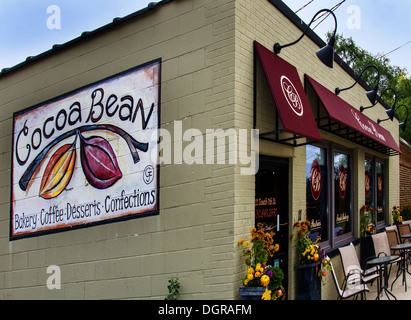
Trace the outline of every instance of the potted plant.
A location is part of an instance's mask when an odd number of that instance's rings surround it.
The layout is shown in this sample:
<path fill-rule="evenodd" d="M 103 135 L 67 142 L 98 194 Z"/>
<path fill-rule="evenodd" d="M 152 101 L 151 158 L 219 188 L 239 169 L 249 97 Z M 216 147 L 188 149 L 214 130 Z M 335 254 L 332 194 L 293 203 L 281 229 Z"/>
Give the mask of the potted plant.
<path fill-rule="evenodd" d="M 360 250 L 361 266 L 365 270 L 368 258 L 375 255 L 373 241 L 370 235 L 375 234 L 377 230 L 373 221 L 373 214 L 372 216 L 373 209 L 372 207 L 364 204 L 360 209 L 360 235 L 361 233 L 360 242 Z"/>
<path fill-rule="evenodd" d="M 393 224 L 397 225 L 398 224 L 402 224 L 403 221 L 402 210 L 400 207 L 394 206 L 392 212 L 393 220 Z"/>
<path fill-rule="evenodd" d="M 250 232 L 251 237 L 250 240 L 240 239 L 238 245 L 242 248 L 246 266 L 248 267 L 247 272 L 242 281 L 243 286 L 239 289 L 242 300 L 275 300 L 284 298 L 284 289 L 282 286 L 282 282 L 284 275 L 280 268 L 267 265 L 267 261 L 269 257 L 273 257 L 274 253 L 279 250 L 279 244 L 274 244 L 273 237 L 274 233 L 273 231 L 274 227 L 268 227 L 262 223 L 258 223 L 256 228 L 252 228 Z"/>
<path fill-rule="evenodd" d="M 373 208 L 372 207 L 367 205 L 363 205 L 360 209 L 360 228 L 361 236 L 366 237 L 368 236 L 376 233 L 376 228 L 372 218 L 372 212 Z"/>
<path fill-rule="evenodd" d="M 321 239 L 319 236 L 314 242 L 310 237 L 310 221 L 303 221 L 301 222 L 296 222 L 293 227 L 297 229 L 297 240 L 296 244 L 297 248 L 296 284 L 296 296 L 297 300 L 321 300 L 321 282 L 325 283 L 325 277 L 330 267 L 329 260 L 325 257 L 324 250 L 320 251 L 319 243 Z M 293 233 L 289 239 L 293 239 Z"/>

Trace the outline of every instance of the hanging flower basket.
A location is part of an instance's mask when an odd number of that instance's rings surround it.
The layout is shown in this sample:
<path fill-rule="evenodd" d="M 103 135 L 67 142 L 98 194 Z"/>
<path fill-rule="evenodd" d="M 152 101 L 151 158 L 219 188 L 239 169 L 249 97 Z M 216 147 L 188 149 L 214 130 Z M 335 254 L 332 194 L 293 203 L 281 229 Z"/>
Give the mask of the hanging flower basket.
<path fill-rule="evenodd" d="M 268 258 L 273 256 L 279 249 L 279 245 L 274 243 L 273 238 L 275 226 L 269 227 L 259 222 L 256 228 L 252 228 L 250 232 L 251 240 L 240 239 L 238 242 L 239 246 L 242 248 L 246 266 L 248 267 L 246 274 L 242 281 L 242 287 L 240 287 L 240 294 L 243 300 L 276 300 L 284 298 L 284 290 L 282 287 L 282 281 L 284 277 L 282 270 L 278 267 L 274 267 L 266 265 Z"/>

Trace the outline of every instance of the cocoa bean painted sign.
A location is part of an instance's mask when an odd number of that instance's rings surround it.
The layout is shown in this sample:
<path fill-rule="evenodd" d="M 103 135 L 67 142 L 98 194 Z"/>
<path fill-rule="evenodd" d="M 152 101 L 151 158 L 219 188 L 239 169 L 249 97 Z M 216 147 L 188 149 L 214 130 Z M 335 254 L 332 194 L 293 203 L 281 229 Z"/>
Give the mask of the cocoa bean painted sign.
<path fill-rule="evenodd" d="M 13 114 L 13 134 L 10 238 L 13 239 L 92 225 L 154 214 L 158 213 L 158 138 L 159 118 L 160 74 L 161 60 L 156 60 L 141 66 L 137 67 L 19 112 Z"/>

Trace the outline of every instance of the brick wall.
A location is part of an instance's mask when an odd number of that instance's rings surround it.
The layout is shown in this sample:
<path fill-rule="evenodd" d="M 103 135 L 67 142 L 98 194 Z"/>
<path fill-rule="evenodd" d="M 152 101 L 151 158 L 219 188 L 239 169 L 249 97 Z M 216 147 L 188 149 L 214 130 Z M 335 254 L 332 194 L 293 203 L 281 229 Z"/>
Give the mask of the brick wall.
<path fill-rule="evenodd" d="M 401 139 L 400 142 L 400 146 L 402 154 L 400 156 L 400 205 L 404 204 L 411 201 L 411 146 L 405 140 Z"/>

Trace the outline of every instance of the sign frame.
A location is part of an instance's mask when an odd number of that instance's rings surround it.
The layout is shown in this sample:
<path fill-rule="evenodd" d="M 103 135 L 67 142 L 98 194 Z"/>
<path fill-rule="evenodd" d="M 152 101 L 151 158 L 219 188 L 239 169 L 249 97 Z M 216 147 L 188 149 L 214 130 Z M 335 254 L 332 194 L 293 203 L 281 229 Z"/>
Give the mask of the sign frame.
<path fill-rule="evenodd" d="M 62 232 L 75 229 L 86 228 L 93 226 L 95 226 L 109 223 L 113 223 L 117 222 L 122 221 L 139 218 L 143 218 L 143 217 L 159 215 L 160 209 L 160 170 L 159 153 L 159 149 L 158 151 L 159 146 L 158 133 L 161 126 L 161 88 L 162 82 L 161 78 L 162 72 L 162 58 L 158 58 L 147 62 L 131 68 L 125 70 L 107 77 L 88 84 L 75 89 L 68 92 L 42 102 L 32 106 L 13 113 L 12 124 L 13 129 L 12 134 L 12 140 L 11 165 L 10 186 L 10 218 L 9 233 L 9 237 L 10 241 L 24 238 L 35 237 L 48 234 Z M 123 102 L 122 98 L 120 103 L 120 96 L 118 97 L 117 104 L 118 108 L 112 107 L 111 111 L 118 110 L 118 118 L 113 119 L 118 122 L 121 120 L 117 120 L 119 119 L 123 120 L 123 118 L 125 118 L 124 114 L 124 110 L 131 106 L 130 110 L 134 107 L 135 108 L 134 119 L 135 119 L 136 115 L 138 119 L 141 116 L 142 129 L 137 129 L 134 133 L 135 136 L 137 132 L 138 133 L 143 133 L 140 135 L 144 135 L 144 133 L 146 133 L 146 137 L 145 135 L 146 140 L 140 142 L 134 137 L 121 128 L 121 127 L 109 124 L 105 124 L 105 120 L 101 122 L 100 126 L 104 128 L 99 130 L 101 130 L 112 131 L 107 134 L 111 134 L 113 135 L 117 134 L 119 138 L 118 139 L 119 141 L 123 141 L 125 142 L 119 142 L 113 140 L 116 144 L 112 149 L 110 143 L 113 144 L 113 142 L 108 142 L 105 138 L 96 136 L 86 137 L 87 138 L 82 137 L 83 133 L 81 129 L 84 129 L 85 132 L 86 130 L 82 127 L 90 127 L 90 129 L 91 133 L 93 129 L 96 130 L 95 127 L 99 127 L 99 125 L 98 120 L 94 121 L 91 121 L 91 125 L 87 126 L 80 126 L 80 129 L 78 129 L 74 125 L 72 131 L 76 129 L 76 134 L 72 134 L 75 136 L 73 146 L 74 149 L 82 149 L 81 160 L 82 162 L 84 157 L 85 158 L 90 159 L 92 159 L 90 155 L 89 158 L 85 155 L 87 152 L 85 147 L 87 143 L 87 140 L 91 141 L 92 139 L 94 144 L 93 146 L 98 146 L 100 150 L 101 149 L 111 149 L 111 150 L 112 160 L 114 157 L 114 162 L 116 162 L 116 157 L 113 153 L 113 149 L 116 149 L 116 146 L 117 146 L 121 143 L 123 144 L 121 145 L 125 145 L 127 144 L 129 149 L 123 147 L 123 149 L 127 149 L 130 152 L 128 156 L 136 164 L 138 165 L 138 162 L 140 162 L 140 157 L 143 153 L 144 154 L 145 160 L 143 159 L 141 163 L 139 164 L 143 164 L 150 163 L 149 161 L 153 161 L 152 158 L 148 159 L 148 157 L 156 157 L 154 161 L 156 162 L 152 162 L 151 174 L 155 175 L 154 179 L 149 179 L 145 181 L 144 174 L 143 172 L 144 168 L 139 168 L 138 170 L 142 172 L 143 178 L 143 184 L 146 183 L 148 186 L 148 182 L 153 184 L 153 189 L 152 189 L 150 193 L 152 196 L 154 191 L 154 196 L 151 198 L 154 199 L 153 202 L 149 201 L 146 201 L 151 205 L 146 211 L 144 208 L 140 208 L 138 201 L 142 201 L 140 200 L 136 200 L 140 195 L 141 197 L 143 193 L 142 189 L 141 194 L 139 189 L 134 189 L 134 195 L 129 195 L 130 205 L 128 206 L 129 210 L 128 213 L 120 214 L 113 214 L 113 216 L 109 216 L 105 218 L 101 218 L 96 220 L 86 220 L 76 223 L 69 223 L 66 225 L 57 225 L 56 227 L 44 228 L 43 228 L 39 230 L 20 232 L 21 233 L 15 232 L 16 226 L 13 226 L 13 222 L 14 206 L 15 208 L 14 202 L 16 201 L 14 192 L 14 189 L 18 183 L 22 189 L 23 191 L 24 189 L 25 188 L 21 186 L 24 185 L 30 185 L 27 187 L 31 187 L 30 186 L 31 181 L 27 180 L 26 183 L 22 182 L 23 178 L 21 178 L 19 182 L 15 181 L 16 179 L 14 172 L 16 170 L 15 168 L 15 164 L 21 162 L 16 162 L 15 149 L 17 149 L 16 138 L 16 133 L 15 131 L 20 129 L 16 129 L 16 119 L 20 116 L 26 115 L 24 114 L 30 115 L 31 112 L 35 112 L 40 110 L 53 104 L 55 104 L 66 99 L 73 97 L 82 93 L 85 95 L 94 88 L 99 86 L 103 86 L 108 83 L 108 87 L 111 88 L 110 86 L 110 82 L 113 83 L 118 80 L 120 81 L 124 76 L 124 83 L 126 80 L 128 75 L 129 76 L 133 77 L 136 73 L 139 77 L 141 73 L 147 72 L 152 70 L 153 75 L 147 76 L 146 77 L 150 79 L 146 81 L 152 80 L 157 82 L 150 87 L 144 88 L 145 87 L 136 89 L 138 93 L 136 94 L 134 102 L 135 106 L 133 106 L 133 98 L 130 94 L 129 96 L 131 96 L 131 100 L 126 100 L 124 103 L 125 107 L 123 110 L 123 115 L 120 115 L 122 109 L 120 108 L 123 106 Z M 119 173 L 119 177 L 115 178 L 112 179 L 114 179 L 108 186 L 101 183 L 102 179 L 100 182 L 97 179 L 94 185 L 92 179 L 93 181 L 94 176 L 91 175 L 93 174 L 88 173 L 88 174 L 92 176 L 91 178 L 87 177 L 87 171 L 86 173 L 87 170 L 83 168 L 83 172 L 91 186 L 87 186 L 90 187 L 94 187 L 97 189 L 95 190 L 100 189 L 101 191 L 105 191 L 107 187 L 108 188 L 112 187 L 112 186 L 116 187 L 116 190 L 121 188 L 122 179 L 123 177 L 126 182 L 126 178 L 130 187 L 131 179 L 129 176 L 128 178 L 122 176 L 121 172 Z M 140 93 L 144 94 L 150 89 L 151 91 L 147 95 L 152 94 L 154 98 L 152 99 L 156 99 L 156 102 L 150 103 L 152 102 L 148 102 L 145 107 L 143 103 L 139 105 L 140 101 L 144 101 L 137 95 Z M 93 94 L 96 90 L 97 91 L 96 89 L 88 99 L 91 100 L 92 98 L 91 108 L 89 105 L 84 107 L 84 108 L 88 108 L 91 109 L 89 114 L 87 116 L 92 117 L 93 110 L 92 110 L 95 105 L 98 103 L 94 104 L 94 98 L 97 94 L 94 97 Z M 47 156 L 50 157 L 49 163 L 47 167 L 52 163 L 52 159 L 51 155 L 54 151 L 56 155 L 59 151 L 59 150 L 64 148 L 60 148 L 56 153 L 54 149 L 48 149 L 48 152 L 45 152 L 45 155 L 49 155 Z M 108 109 L 107 105 L 109 104 L 108 101 L 109 100 L 111 96 L 109 92 L 108 91 L 104 97 L 105 101 L 107 98 L 106 105 L 107 112 L 108 114 Z M 134 88 L 128 87 L 124 85 L 122 86 L 124 87 L 118 87 L 122 90 L 132 90 L 136 88 Z M 157 130 L 157 138 L 155 141 L 153 138 L 153 131 L 154 131 Z M 88 117 L 84 117 L 82 121 L 80 117 L 80 124 L 82 124 L 87 123 L 88 119 L 87 121 L 84 120 Z M 41 158 L 41 162 L 45 162 L 42 164 L 43 168 L 47 162 L 47 159 L 43 158 Z M 37 140 L 34 144 L 34 146 L 40 146 L 41 141 L 41 137 L 40 139 L 40 143 L 38 139 Z M 148 124 L 150 118 L 154 113 L 155 115 L 152 119 L 156 120 L 157 121 L 152 121 Z M 80 148 L 77 147 L 77 144 L 81 144 L 81 141 L 77 142 L 77 140 L 81 140 L 82 139 L 83 141 L 83 146 L 80 145 Z M 153 139 L 146 141 L 147 137 L 150 133 L 152 134 L 151 138 Z M 39 148 L 40 149 L 47 149 L 47 148 L 51 143 L 44 148 L 44 146 L 46 143 Z M 100 101 L 102 105 L 104 104 L 103 99 L 103 95 L 101 95 L 101 99 Z M 134 200 L 134 207 L 132 207 L 131 202 L 132 196 Z M 23 136 L 28 133 L 22 131 L 19 133 Z M 141 111 L 145 109 L 146 109 L 146 118 L 144 118 L 144 112 Z M 79 169 L 78 167 L 74 168 L 72 166 L 72 171 L 74 172 L 76 171 L 75 169 Z M 51 123 L 49 128 L 50 132 L 49 130 L 50 133 L 53 125 Z M 101 108 L 101 114 L 105 113 L 104 112 L 103 109 L 103 105 Z M 44 127 L 45 129 L 46 124 L 43 124 L 43 133 L 45 132 Z M 61 192 L 66 192 L 66 190 L 64 186 Z M 149 191 L 144 191 L 144 196 L 145 198 L 145 194 L 149 193 Z M 123 153 L 121 156 L 125 158 L 127 156 Z M 58 116 L 57 115 L 55 121 L 56 121 L 55 125 L 57 125 L 57 120 Z M 94 209 L 96 215 L 96 205 L 94 205 Z M 68 215 L 69 210 L 67 206 L 67 211 L 66 215 Z M 131 118 L 131 111 L 130 111 L 129 118 L 130 120 Z M 80 153 L 79 151 L 77 157 L 80 158 Z M 66 150 L 67 148 L 62 151 L 69 152 L 69 150 Z M 133 171 L 131 171 L 131 175 L 136 173 Z M 142 183 L 139 184 L 136 183 L 136 188 Z M 58 131 L 57 128 L 53 128 L 56 132 Z M 80 162 L 80 159 L 76 159 L 75 161 Z M 33 135 L 31 139 L 33 145 Z M 105 152 L 109 154 L 109 159 L 110 157 L 110 152 Z M 130 167 L 125 167 L 126 171 Z M 36 169 L 37 173 L 41 169 Z M 61 133 L 59 131 L 56 135 L 56 136 Z M 67 120 L 70 116 L 68 115 L 66 119 Z M 147 127 L 148 125 L 148 129 L 149 130 L 145 131 Z M 44 176 L 46 174 L 43 174 L 43 179 L 45 179 Z M 68 110 L 68 106 L 64 107 Z M 148 112 L 147 108 L 151 110 L 149 112 Z M 38 137 L 42 134 L 38 133 Z M 121 168 L 121 164 L 117 167 Z M 119 86 L 123 85 L 120 82 Z M 63 133 L 61 136 L 64 136 L 64 130 Z M 149 104 L 151 104 L 151 108 L 151 109 L 150 108 Z M 33 146 L 31 150 L 34 150 Z M 145 166 L 149 168 L 149 165 Z M 36 170 L 32 172 L 36 173 Z M 93 208 L 90 208 L 90 210 L 93 210 Z M 78 171 L 81 172 L 81 170 L 76 170 Z M 96 170 L 92 173 L 97 172 Z M 151 76 L 153 79 L 149 78 Z M 114 84 L 113 86 L 115 88 L 116 88 Z M 114 102 L 114 96 L 113 98 L 112 102 L 113 100 Z M 87 132 L 86 132 L 83 134 L 87 134 Z M 98 163 L 103 163 L 102 161 Z M 50 171 L 54 169 L 53 167 Z M 72 107 L 75 104 L 73 103 Z M 139 99 L 138 101 L 137 103 L 137 99 Z M 119 107 L 120 105 L 121 103 L 121 107 Z M 140 120 L 136 120 L 136 122 L 138 121 Z M 92 145 L 91 143 L 88 145 Z M 141 145 L 141 149 L 139 149 L 140 147 Z M 119 195 L 117 195 L 118 199 Z M 38 218 L 36 217 L 36 219 L 40 219 Z M 65 171 L 68 172 L 69 170 Z M 126 194 L 125 199 L 127 196 Z M 125 89 L 122 88 L 125 87 Z M 83 108 L 82 105 L 81 108 Z M 106 114 L 103 115 L 106 116 Z M 103 119 L 105 119 L 104 116 Z M 80 137 L 80 139 L 77 138 Z M 134 146 L 134 148 L 131 147 Z M 140 153 L 140 156 L 138 154 Z M 117 157 L 119 157 L 118 154 Z M 129 171 L 126 172 L 129 173 Z M 90 206 L 93 207 L 93 205 Z M 23 218 L 25 218 L 24 215 Z M 88 153 L 91 154 L 93 153 Z M 81 163 L 84 164 L 83 162 Z M 124 168 L 124 163 L 123 166 Z M 43 186 L 43 181 L 42 184 Z M 116 185 L 117 182 L 117 187 Z M 136 204 L 137 201 L 137 206 Z M 87 202 L 86 205 L 88 204 Z M 51 208 L 50 211 L 51 213 Z M 80 109 L 80 105 L 79 108 Z"/>

